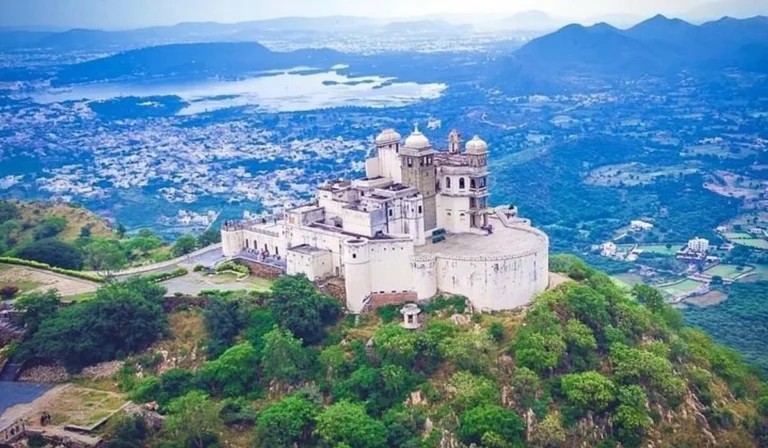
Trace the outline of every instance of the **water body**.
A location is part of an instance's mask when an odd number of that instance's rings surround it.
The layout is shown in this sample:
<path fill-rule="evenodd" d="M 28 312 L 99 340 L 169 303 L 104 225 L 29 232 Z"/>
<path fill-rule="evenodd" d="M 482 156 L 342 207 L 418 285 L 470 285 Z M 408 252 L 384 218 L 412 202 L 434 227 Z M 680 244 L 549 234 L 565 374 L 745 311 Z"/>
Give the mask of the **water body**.
<path fill-rule="evenodd" d="M 53 387 L 49 385 L 15 382 L 0 382 L 0 416 L 9 408 L 15 405 L 23 403 L 30 403 Z"/>
<path fill-rule="evenodd" d="M 439 83 L 420 84 L 413 82 L 399 82 L 395 79 L 377 76 L 349 77 L 333 70 L 323 71 L 301 67 L 289 70 L 262 72 L 244 79 L 234 80 L 171 81 L 106 83 L 76 85 L 66 89 L 53 89 L 31 94 L 33 100 L 40 103 L 50 103 L 81 100 L 100 101 L 129 96 L 144 97 L 176 95 L 190 104 L 177 113 L 181 115 L 191 115 L 230 107 L 253 106 L 268 112 L 304 111 L 345 106 L 370 107 L 403 107 L 423 100 L 439 98 L 447 86 Z"/>

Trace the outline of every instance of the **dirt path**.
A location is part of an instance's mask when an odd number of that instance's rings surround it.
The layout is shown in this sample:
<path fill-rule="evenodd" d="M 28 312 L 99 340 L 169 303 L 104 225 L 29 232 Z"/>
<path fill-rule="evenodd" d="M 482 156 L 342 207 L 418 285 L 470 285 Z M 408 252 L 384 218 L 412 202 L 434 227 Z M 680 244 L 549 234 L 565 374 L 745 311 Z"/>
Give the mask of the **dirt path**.
<path fill-rule="evenodd" d="M 98 283 L 59 274 L 26 266 L 8 265 L 3 264 L 4 269 L 0 270 L 0 283 L 6 283 L 10 284 L 21 283 L 25 284 L 36 285 L 31 291 L 41 292 L 56 288 L 63 297 L 77 295 L 95 291 L 98 287 Z"/>

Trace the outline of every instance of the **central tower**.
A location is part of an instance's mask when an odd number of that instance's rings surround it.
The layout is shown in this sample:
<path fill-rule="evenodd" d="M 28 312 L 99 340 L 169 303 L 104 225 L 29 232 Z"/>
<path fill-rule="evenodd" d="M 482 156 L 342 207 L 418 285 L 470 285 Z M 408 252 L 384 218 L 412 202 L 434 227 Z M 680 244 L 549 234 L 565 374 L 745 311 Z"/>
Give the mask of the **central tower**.
<path fill-rule="evenodd" d="M 437 226 L 436 187 L 436 167 L 434 161 L 434 151 L 428 139 L 415 127 L 413 132 L 405 141 L 405 145 L 400 151 L 400 156 L 402 179 L 403 184 L 417 188 L 423 197 L 424 211 L 423 209 L 425 231 L 434 230 Z"/>

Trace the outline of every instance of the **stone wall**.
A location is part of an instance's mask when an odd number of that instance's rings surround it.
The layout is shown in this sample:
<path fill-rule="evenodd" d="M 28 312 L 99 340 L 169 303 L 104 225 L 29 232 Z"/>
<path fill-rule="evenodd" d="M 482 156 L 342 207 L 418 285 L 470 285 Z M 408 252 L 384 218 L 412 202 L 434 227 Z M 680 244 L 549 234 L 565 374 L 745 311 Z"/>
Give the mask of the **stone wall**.
<path fill-rule="evenodd" d="M 375 293 L 371 295 L 370 309 L 376 309 L 384 306 L 402 304 L 408 302 L 417 302 L 417 296 L 416 292 L 399 292 L 397 293 Z"/>
<path fill-rule="evenodd" d="M 284 274 L 283 269 L 279 267 L 258 262 L 242 258 L 236 258 L 235 260 L 239 263 L 249 267 L 253 275 L 257 277 L 274 280 Z"/>
<path fill-rule="evenodd" d="M 347 301 L 345 285 L 342 279 L 335 278 L 337 279 L 331 279 L 327 281 L 320 281 L 315 283 L 317 288 L 324 294 L 339 300 L 342 306 L 346 306 L 346 299 Z"/>

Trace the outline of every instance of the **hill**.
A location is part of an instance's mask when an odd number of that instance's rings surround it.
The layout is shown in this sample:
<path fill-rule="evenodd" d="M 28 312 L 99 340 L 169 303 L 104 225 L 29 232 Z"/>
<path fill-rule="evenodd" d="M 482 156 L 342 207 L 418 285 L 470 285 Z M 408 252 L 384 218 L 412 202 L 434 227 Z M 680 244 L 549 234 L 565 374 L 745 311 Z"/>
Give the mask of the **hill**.
<path fill-rule="evenodd" d="M 202 43 L 198 44 L 176 44 L 151 47 L 128 51 L 111 56 L 65 67 L 57 75 L 55 81 L 57 85 L 86 82 L 136 78 L 142 79 L 165 76 L 195 77 L 200 76 L 234 76 L 252 72 L 275 69 L 286 69 L 300 66 L 329 67 L 342 61 L 342 54 L 331 50 L 301 50 L 293 52 L 274 52 L 257 43 Z"/>
<path fill-rule="evenodd" d="M 605 24 L 599 24 L 588 27 L 577 25 L 569 25 L 551 34 L 535 39 L 513 54 L 514 62 L 530 70 L 543 70 L 550 73 L 566 71 L 578 71 L 583 73 L 634 76 L 646 74 L 672 74 L 684 69 L 709 71 L 735 68 L 761 72 L 768 72 L 765 56 L 768 45 L 768 21 L 764 16 L 744 20 L 727 18 L 697 26 L 678 19 L 670 19 L 659 15 L 626 30 L 620 30 Z"/>
<path fill-rule="evenodd" d="M 412 332 L 400 327 L 397 305 L 354 319 L 340 319 L 338 304 L 317 292 L 305 277 L 281 277 L 266 295 L 208 292 L 204 299 L 181 306 L 186 325 L 196 325 L 188 306 L 203 305 L 201 329 L 175 329 L 171 337 L 168 321 L 176 321 L 172 308 L 161 306 L 162 289 L 138 279 L 104 286 L 92 301 L 38 313 L 37 303 L 49 305 L 56 299 L 48 296 L 27 300 L 19 307 L 31 328 L 16 353 L 37 361 L 61 361 L 75 369 L 129 354 L 116 378 L 89 383 L 90 387 L 119 388 L 134 402 L 156 402 L 166 418 L 164 428 L 131 434 L 133 446 L 166 446 L 171 441 L 188 446 L 276 446 L 427 447 L 452 446 L 515 447 L 764 446 L 768 431 L 768 386 L 734 352 L 717 345 L 701 332 L 684 326 L 680 315 L 651 287 L 622 290 L 608 277 L 573 257 L 553 257 L 551 267 L 570 279 L 539 296 L 527 310 L 489 315 L 468 313 L 462 297 L 440 298 L 422 306 L 422 329 Z M 176 347 L 187 347 L 200 362 L 177 363 L 161 351 L 168 346 L 157 339 L 166 334 Z M 111 426 L 105 437 L 120 439 L 128 436 Z M 107 310 L 119 305 L 126 318 L 121 320 Z M 88 325 L 95 318 L 106 320 L 110 325 Z M 114 344 L 98 344 L 102 338 L 114 339 Z"/>

